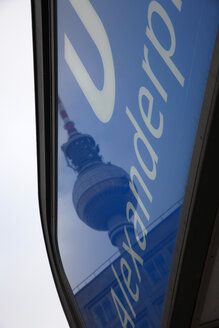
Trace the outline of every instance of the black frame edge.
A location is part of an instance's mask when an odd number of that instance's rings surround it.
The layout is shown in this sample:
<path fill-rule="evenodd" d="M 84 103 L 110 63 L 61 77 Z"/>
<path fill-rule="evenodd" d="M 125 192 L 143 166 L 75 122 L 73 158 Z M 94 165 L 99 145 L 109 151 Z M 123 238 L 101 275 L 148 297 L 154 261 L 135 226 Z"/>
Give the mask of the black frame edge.
<path fill-rule="evenodd" d="M 70 327 L 75 328 L 84 326 L 75 302 L 72 291 L 65 274 L 59 253 L 56 232 L 56 211 L 57 169 L 56 164 L 57 153 L 56 132 L 57 122 L 56 108 L 57 93 L 56 50 L 56 6 L 54 0 L 31 0 L 33 39 L 34 63 L 35 97 L 36 115 L 37 141 L 38 188 L 38 194 L 42 228 L 48 257 L 54 280 L 61 303 Z"/>
<path fill-rule="evenodd" d="M 210 243 L 215 224 L 216 216 L 219 204 L 219 176 L 218 172 L 219 162 L 218 156 L 215 156 L 219 142 L 219 131 L 218 127 L 219 117 L 219 101 L 218 97 L 219 93 L 219 31 L 218 31 L 205 92 L 193 153 L 186 190 L 183 207 L 177 238 L 167 292 L 162 321 L 161 328 L 187 328 L 191 327 L 195 307 Z"/>

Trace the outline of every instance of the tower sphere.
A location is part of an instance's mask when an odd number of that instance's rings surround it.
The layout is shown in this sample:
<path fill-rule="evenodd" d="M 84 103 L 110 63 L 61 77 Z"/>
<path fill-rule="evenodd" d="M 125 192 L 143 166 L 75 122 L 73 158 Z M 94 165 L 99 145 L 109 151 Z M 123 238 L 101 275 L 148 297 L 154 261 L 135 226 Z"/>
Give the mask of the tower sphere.
<path fill-rule="evenodd" d="M 78 172 L 77 178 L 73 188 L 73 203 L 76 211 L 80 219 L 90 227 L 96 230 L 108 231 L 112 244 L 121 247 L 121 240 L 122 232 L 125 226 L 133 231 L 133 224 L 126 219 L 126 211 L 127 203 L 131 202 L 136 209 L 137 201 L 129 186 L 130 178 L 126 171 L 119 167 L 110 163 L 104 163 L 102 158 L 99 154 L 99 148 L 92 136 L 77 131 L 73 122 L 69 118 L 60 99 L 59 100 L 59 111 L 65 125 L 64 126 L 68 133 L 68 141 L 62 145 L 62 149 L 65 155 L 68 165 Z"/>
<path fill-rule="evenodd" d="M 128 174 L 121 168 L 110 163 L 100 162 L 90 168 L 79 173 L 73 189 L 73 200 L 74 206 L 80 219 L 93 229 L 105 231 L 109 229 L 108 223 L 111 218 L 116 215 L 120 215 L 126 218 L 126 206 L 128 201 L 132 202 L 133 206 L 136 208 L 137 202 L 129 186 L 130 179 Z"/>

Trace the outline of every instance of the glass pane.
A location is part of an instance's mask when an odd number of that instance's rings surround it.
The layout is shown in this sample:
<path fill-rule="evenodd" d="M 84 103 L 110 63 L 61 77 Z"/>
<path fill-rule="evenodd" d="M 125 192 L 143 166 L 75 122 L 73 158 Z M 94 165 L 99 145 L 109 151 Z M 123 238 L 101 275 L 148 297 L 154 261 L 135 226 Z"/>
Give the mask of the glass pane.
<path fill-rule="evenodd" d="M 58 242 L 64 268 L 86 327 L 160 327 L 163 308 L 177 231 L 197 127 L 217 30 L 219 14 L 219 2 L 215 0 L 208 1 L 204 0 L 147 1 L 115 0 L 110 1 L 92 0 L 57 0 L 58 82 L 58 208 Z"/>

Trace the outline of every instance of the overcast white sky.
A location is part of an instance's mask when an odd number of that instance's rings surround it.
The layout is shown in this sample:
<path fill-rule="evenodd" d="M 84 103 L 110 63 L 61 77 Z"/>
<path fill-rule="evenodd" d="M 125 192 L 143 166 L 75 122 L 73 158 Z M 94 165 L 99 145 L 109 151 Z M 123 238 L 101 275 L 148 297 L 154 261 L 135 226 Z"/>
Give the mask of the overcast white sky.
<path fill-rule="evenodd" d="M 0 111 L 1 115 L 0 122 L 0 148 L 1 152 L 0 169 L 0 280 L 0 328 L 51 328 L 63 328 L 68 327 L 53 281 L 48 262 L 42 234 L 37 197 L 37 181 L 34 96 L 32 50 L 32 42 L 30 0 L 0 0 Z"/>

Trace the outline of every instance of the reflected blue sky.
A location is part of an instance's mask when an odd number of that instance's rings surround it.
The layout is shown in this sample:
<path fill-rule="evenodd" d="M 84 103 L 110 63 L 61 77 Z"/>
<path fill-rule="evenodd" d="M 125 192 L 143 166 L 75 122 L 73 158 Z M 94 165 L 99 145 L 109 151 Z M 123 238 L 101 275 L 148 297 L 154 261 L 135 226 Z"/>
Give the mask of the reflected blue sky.
<path fill-rule="evenodd" d="M 66 34 L 86 68 L 96 86 L 101 90 L 103 83 L 103 67 L 99 53 L 69 0 L 58 0 L 57 4 L 58 10 L 58 93 L 71 120 L 73 120 L 78 131 L 92 136 L 99 147 L 105 163 L 109 162 L 122 168 L 128 173 L 133 165 L 141 176 L 152 198 L 147 197 L 138 181 L 134 179 L 138 194 L 151 218 L 147 220 L 140 205 L 136 210 L 147 230 L 151 231 L 182 205 L 195 136 L 218 24 L 218 1 L 182 1 L 182 11 L 177 10 L 171 1 L 162 2 L 162 7 L 168 16 L 174 29 L 176 38 L 176 48 L 171 60 L 185 79 L 182 86 L 162 58 L 146 34 L 148 24 L 148 14 L 151 2 L 140 0 L 137 4 L 130 0 L 104 2 L 96 0 L 90 2 L 102 21 L 111 47 L 114 65 L 116 90 L 114 111 L 111 120 L 106 123 L 101 122 L 94 113 L 64 58 L 64 35 Z M 72 288 L 78 285 L 117 250 L 110 242 L 107 232 L 94 231 L 79 219 L 72 202 L 72 190 L 77 178 L 77 173 L 67 166 L 61 147 L 69 138 L 63 127 L 63 122 L 59 117 L 58 124 L 58 240 L 63 264 Z M 135 151 L 134 142 L 136 127 L 127 112 L 130 113 L 150 145 L 156 159 L 156 176 L 152 179 L 146 175 Z M 154 137 L 145 124 L 139 108 L 139 91 L 142 87 L 146 88 L 153 97 L 152 125 L 156 128 L 159 124 L 159 111 L 163 116 L 163 131 L 159 138 Z M 154 33 L 162 46 L 166 49 L 170 49 L 171 43 L 169 31 L 158 14 L 154 13 L 152 17 L 152 25 Z M 167 101 L 164 100 L 142 67 L 144 56 L 144 45 L 148 48 L 149 65 L 167 94 Z M 139 137 L 137 144 L 137 149 L 148 169 L 152 170 L 151 155 Z M 145 96 L 141 102 L 147 116 L 149 102 Z"/>

